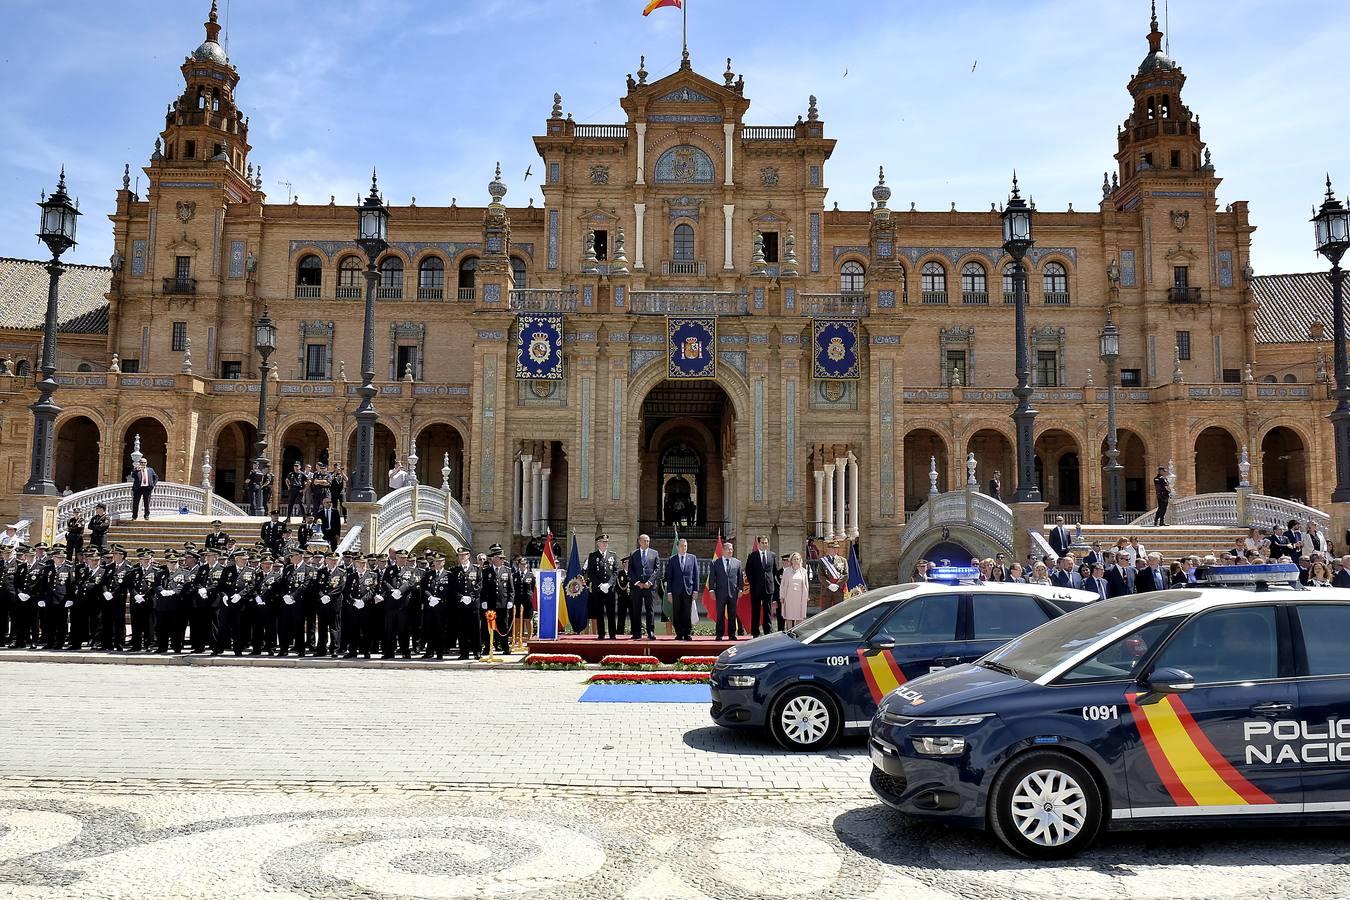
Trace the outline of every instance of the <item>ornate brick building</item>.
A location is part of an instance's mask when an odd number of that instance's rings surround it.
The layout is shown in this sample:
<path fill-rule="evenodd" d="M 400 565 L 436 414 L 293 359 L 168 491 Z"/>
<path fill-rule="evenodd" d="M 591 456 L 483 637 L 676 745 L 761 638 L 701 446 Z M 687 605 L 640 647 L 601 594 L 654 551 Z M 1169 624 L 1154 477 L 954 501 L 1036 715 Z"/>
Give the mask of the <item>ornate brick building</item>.
<path fill-rule="evenodd" d="M 443 461 L 482 542 L 522 543 L 543 529 L 608 530 L 622 548 L 640 531 L 772 533 L 778 546 L 799 548 L 811 534 L 863 536 L 869 565 L 891 573 L 904 516 L 927 498 L 933 461 L 939 491 L 966 481 L 965 457 L 975 454 L 981 483 L 1001 469 L 1007 497 L 1013 484 L 1013 303 L 997 210 L 891 210 L 884 175 L 871 196 L 826 205 L 833 141 L 813 99 L 795 124 L 750 125 L 748 85 L 730 66 L 720 79 L 698 75 L 687 57 L 677 71 L 654 80 L 641 68 L 621 99 L 622 124 L 574 123 L 559 96 L 536 138 L 546 205 L 506 208 L 500 177 L 490 184 L 490 205 L 393 207 L 389 251 L 377 260 L 377 484 L 391 459 L 416 454 L 418 478 L 440 485 Z M 166 479 L 197 483 L 208 451 L 218 492 L 237 499 L 256 437 L 258 374 L 252 324 L 267 308 L 280 329 L 267 431 L 274 465 L 352 458 L 366 266 L 350 205 L 269 202 L 251 155 L 240 75 L 223 53 L 213 10 L 205 42 L 182 63 L 183 92 L 170 103 L 139 197 L 124 177 L 112 223 L 117 251 L 105 278 L 107 306 L 89 305 L 89 280 L 67 277 L 62 316 L 81 336 L 62 335 L 58 484 L 78 489 L 124 477 L 133 438 Z M 1118 138 L 1119 150 L 1095 210 L 1039 210 L 1029 266 L 1029 317 L 1040 479 L 1050 509 L 1101 521 L 1107 390 L 1096 337 L 1109 314 L 1122 331 L 1120 420 L 1127 509 L 1146 510 L 1151 470 L 1174 460 L 1181 494 L 1231 489 L 1246 447 L 1258 490 L 1316 502 L 1331 492 L 1330 435 L 1321 325 L 1280 309 L 1285 287 L 1252 279 L 1247 203 L 1218 201 L 1220 181 L 1194 112 L 1183 102 L 1184 72 L 1164 54 L 1155 18 Z M 10 507 L 27 476 L 32 379 L 0 376 L 0 466 Z M 709 324 L 711 378 L 683 380 L 670 334 L 685 318 Z M 40 304 L 11 315 L 0 352 L 35 367 Z M 560 370 L 530 368 L 539 316 L 563 315 Z M 16 262 L 0 285 L 14 297 L 44 287 Z"/>

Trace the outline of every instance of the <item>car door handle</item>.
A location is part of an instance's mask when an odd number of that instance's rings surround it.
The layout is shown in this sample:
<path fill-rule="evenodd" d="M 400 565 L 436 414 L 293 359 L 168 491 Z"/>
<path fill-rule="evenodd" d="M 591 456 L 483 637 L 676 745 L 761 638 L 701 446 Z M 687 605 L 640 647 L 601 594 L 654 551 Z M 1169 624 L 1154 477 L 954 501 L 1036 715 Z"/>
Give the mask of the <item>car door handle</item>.
<path fill-rule="evenodd" d="M 1286 702 L 1267 702 L 1254 705 L 1250 708 L 1250 712 L 1260 715 L 1275 715 L 1290 712 L 1294 704 Z"/>
<path fill-rule="evenodd" d="M 958 657 L 948 656 L 950 657 L 942 657 L 934 660 L 934 665 L 939 666 L 953 666 L 961 664 L 961 659 Z"/>

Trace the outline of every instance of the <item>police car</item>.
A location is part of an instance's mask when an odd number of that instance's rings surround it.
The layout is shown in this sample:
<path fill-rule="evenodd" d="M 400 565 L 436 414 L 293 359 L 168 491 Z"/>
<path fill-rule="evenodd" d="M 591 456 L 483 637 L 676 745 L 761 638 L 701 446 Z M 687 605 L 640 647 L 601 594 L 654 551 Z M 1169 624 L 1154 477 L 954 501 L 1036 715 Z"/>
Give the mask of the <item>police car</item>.
<path fill-rule="evenodd" d="M 1033 858 L 1068 857 L 1088 846 L 1103 829 L 1190 823 L 1304 822 L 1350 814 L 1350 592 L 1334 588 L 1254 591 L 1205 586 L 1121 597 L 1089 605 L 1037 628 L 976 661 L 902 685 L 883 700 L 869 730 L 873 790 L 884 803 L 909 815 L 988 830 L 1011 851 Z M 1248 578 L 1269 587 L 1298 578 L 1294 565 L 1216 569 L 1211 584 L 1227 578 Z"/>
<path fill-rule="evenodd" d="M 721 726 L 746 729 L 768 729 L 786 749 L 807 751 L 829 746 L 843 731 L 865 731 L 881 699 L 895 689 L 933 671 L 971 661 L 1027 631 L 1062 615 L 1066 610 L 1097 599 L 1096 594 L 1079 590 L 1020 584 L 970 582 L 979 573 L 972 569 L 937 569 L 934 575 L 946 582 L 896 585 L 869 591 L 835 605 L 788 632 L 773 633 L 727 649 L 718 658 L 711 675 L 712 719 Z"/>

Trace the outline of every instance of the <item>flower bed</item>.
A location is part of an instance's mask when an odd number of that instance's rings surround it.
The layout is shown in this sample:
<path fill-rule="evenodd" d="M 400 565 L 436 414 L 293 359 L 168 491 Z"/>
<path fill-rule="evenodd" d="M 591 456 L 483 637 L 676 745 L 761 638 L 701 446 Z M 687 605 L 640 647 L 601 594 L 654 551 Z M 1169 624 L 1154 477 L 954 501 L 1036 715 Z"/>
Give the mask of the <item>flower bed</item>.
<path fill-rule="evenodd" d="M 652 684 L 675 683 L 706 683 L 709 679 L 709 674 L 705 672 L 691 672 L 687 671 L 667 672 L 641 671 L 637 672 L 608 672 L 596 673 L 587 679 L 587 684 Z"/>
<path fill-rule="evenodd" d="M 614 670 L 631 670 L 648 671 L 658 669 L 661 663 L 656 657 L 647 655 L 627 655 L 611 654 L 602 658 L 600 664 L 602 668 Z"/>
<path fill-rule="evenodd" d="M 528 654 L 522 662 L 528 668 L 546 670 L 572 670 L 584 668 L 584 661 L 579 655 L 571 654 Z"/>
<path fill-rule="evenodd" d="M 717 657 L 709 656 L 684 656 L 679 658 L 674 667 L 676 671 L 695 672 L 709 672 L 715 664 Z"/>

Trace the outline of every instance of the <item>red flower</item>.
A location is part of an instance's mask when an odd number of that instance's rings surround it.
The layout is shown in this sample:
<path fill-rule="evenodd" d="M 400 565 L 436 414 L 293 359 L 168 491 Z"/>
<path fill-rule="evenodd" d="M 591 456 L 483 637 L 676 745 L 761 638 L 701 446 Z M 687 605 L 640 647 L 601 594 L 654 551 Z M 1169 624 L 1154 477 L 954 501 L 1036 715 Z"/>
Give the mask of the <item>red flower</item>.
<path fill-rule="evenodd" d="M 587 679 L 587 683 L 615 683 L 640 684 L 663 683 L 706 683 L 709 678 L 708 673 L 700 672 L 604 672 L 594 674 Z"/>

